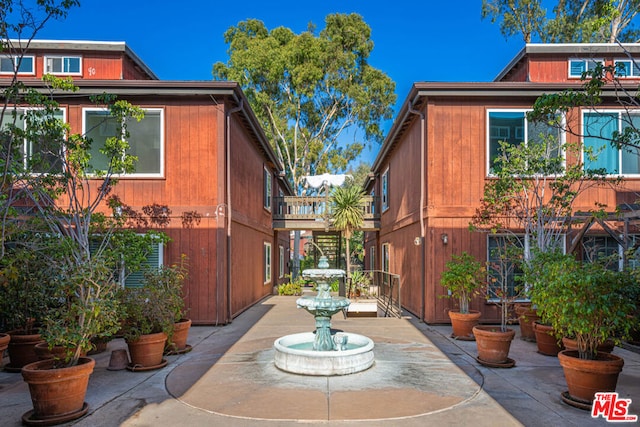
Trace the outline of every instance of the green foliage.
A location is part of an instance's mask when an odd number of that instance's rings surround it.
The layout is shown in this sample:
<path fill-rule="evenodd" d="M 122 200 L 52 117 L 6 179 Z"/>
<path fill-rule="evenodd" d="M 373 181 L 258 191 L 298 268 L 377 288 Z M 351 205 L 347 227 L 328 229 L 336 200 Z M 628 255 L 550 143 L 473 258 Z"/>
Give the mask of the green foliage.
<path fill-rule="evenodd" d="M 538 39 L 544 43 L 596 43 L 635 42 L 638 37 L 638 31 L 633 25 L 640 6 L 640 1 L 636 0 L 625 1 L 597 0 L 593 1 L 575 0 L 564 0 L 553 3 L 539 0 L 483 0 L 481 14 L 482 18 L 489 18 L 492 23 L 499 22 L 500 31 L 506 38 L 520 34 L 526 44 Z M 549 18 L 547 10 L 543 6 L 552 5 L 553 16 Z"/>
<path fill-rule="evenodd" d="M 440 284 L 450 292 L 443 297 L 451 297 L 458 298 L 460 313 L 469 313 L 469 303 L 472 297 L 479 294 L 486 285 L 486 269 L 481 262 L 477 261 L 474 257 L 466 252 L 463 252 L 459 255 L 453 254 L 451 260 L 447 262 L 441 276 Z"/>
<path fill-rule="evenodd" d="M 370 273 L 359 270 L 356 270 L 351 273 L 351 285 L 349 289 L 349 296 L 354 295 L 357 297 L 367 297 L 371 296 L 370 287 L 372 283 L 372 278 Z"/>
<path fill-rule="evenodd" d="M 292 280 L 291 275 L 287 275 L 288 282 L 278 285 L 278 295 L 302 295 L 302 287 L 306 284 L 306 280 L 299 276 L 295 279 Z"/>
<path fill-rule="evenodd" d="M 250 19 L 228 29 L 224 36 L 229 46 L 229 61 L 225 64 L 218 61 L 213 68 L 214 78 L 239 82 L 279 158 L 284 164 L 288 179 L 299 192 L 303 192 L 304 176 L 318 174 L 332 170 L 344 170 L 349 162 L 358 156 L 365 145 L 383 140 L 382 121 L 392 117 L 392 106 L 395 101 L 395 85 L 387 75 L 367 64 L 373 47 L 370 28 L 358 14 L 333 14 L 326 17 L 326 27 L 317 35 L 312 24 L 306 32 L 297 34 L 282 26 L 269 31 L 261 21 Z M 347 143 L 340 137 L 347 128 L 355 135 L 360 130 L 365 137 L 354 137 L 353 142 Z"/>
<path fill-rule="evenodd" d="M 173 332 L 174 324 L 185 317 L 185 312 L 183 292 L 183 283 L 188 273 L 185 256 L 183 255 L 179 263 L 171 266 L 163 266 L 158 269 L 145 272 L 143 286 L 122 288 L 118 292 L 118 299 L 120 303 L 120 319 L 121 331 L 127 341 L 134 341 L 142 335 L 163 332 L 170 338 Z"/>
<path fill-rule="evenodd" d="M 536 282 L 531 295 L 532 303 L 536 304 L 543 321 L 551 325 L 559 337 L 567 336 L 576 338 L 581 359 L 592 359 L 596 358 L 598 345 L 608 339 L 618 340 L 627 338 L 636 321 L 631 315 L 637 308 L 638 294 L 639 290 L 637 277 L 628 271 L 619 272 L 608 269 L 598 263 L 584 263 L 577 260 L 571 255 L 565 255 L 559 252 L 541 254 L 536 258 L 536 262 L 528 271 L 528 275 L 535 278 Z"/>
<path fill-rule="evenodd" d="M 349 277 L 351 268 L 351 259 L 350 240 L 354 231 L 363 225 L 364 219 L 364 211 L 362 207 L 363 201 L 365 194 L 361 187 L 354 185 L 351 186 L 334 188 L 330 196 L 331 210 L 332 214 L 331 218 L 333 226 L 336 230 L 340 230 L 346 242 L 346 264 L 347 277 Z"/>
<path fill-rule="evenodd" d="M 524 261 L 523 249 L 514 242 L 518 240 L 515 236 L 509 235 L 499 237 L 498 244 L 491 252 L 491 257 L 492 261 L 487 264 L 489 280 L 489 285 L 487 289 L 486 298 L 500 308 L 501 320 L 501 331 L 506 332 L 508 323 L 511 306 L 519 299 L 524 297 L 528 288 L 519 283 L 523 279 L 516 274 L 523 269 L 522 268 Z"/>

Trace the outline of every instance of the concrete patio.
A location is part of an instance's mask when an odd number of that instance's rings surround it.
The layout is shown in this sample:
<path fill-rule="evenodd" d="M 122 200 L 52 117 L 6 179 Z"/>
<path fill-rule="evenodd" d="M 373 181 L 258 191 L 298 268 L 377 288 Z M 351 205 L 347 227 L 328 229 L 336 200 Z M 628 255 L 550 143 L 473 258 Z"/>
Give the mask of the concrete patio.
<path fill-rule="evenodd" d="M 252 307 L 226 326 L 191 327 L 189 341 L 193 351 L 181 355 L 167 356 L 168 366 L 160 370 L 140 372 L 106 370 L 112 350 L 126 347 L 122 339 L 113 340 L 105 353 L 94 356 L 97 363 L 89 385 L 86 400 L 90 407 L 88 416 L 67 425 L 88 426 L 285 426 L 303 424 L 342 426 L 465 426 L 600 426 L 608 424 L 603 418 L 592 419 L 589 412 L 563 404 L 559 396 L 567 388 L 557 358 L 537 354 L 535 344 L 516 338 L 512 345 L 510 357 L 516 361 L 516 367 L 509 369 L 486 368 L 476 362 L 475 342 L 457 341 L 450 338 L 450 326 L 432 326 L 419 322 L 410 314 L 401 319 L 387 318 L 345 318 L 340 314 L 333 317 L 333 328 L 365 335 L 375 340 L 375 364 L 369 370 L 348 376 L 328 377 L 307 377 L 279 371 L 273 364 L 273 341 L 282 335 L 313 330 L 313 318 L 305 311 L 296 309 L 295 297 L 273 296 Z M 32 408 L 27 386 L 18 373 L 0 372 L 0 414 L 4 426 L 21 426 L 21 415 Z M 617 347 L 613 352 L 625 358 L 625 366 L 617 384 L 620 397 L 632 399 L 631 414 L 640 414 L 640 354 Z"/>

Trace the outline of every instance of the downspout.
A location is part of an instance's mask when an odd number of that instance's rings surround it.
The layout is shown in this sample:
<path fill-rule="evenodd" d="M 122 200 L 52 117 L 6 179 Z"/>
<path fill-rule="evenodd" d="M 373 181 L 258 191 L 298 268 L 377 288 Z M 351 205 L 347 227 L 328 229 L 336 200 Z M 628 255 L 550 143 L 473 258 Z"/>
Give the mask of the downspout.
<path fill-rule="evenodd" d="M 230 165 L 231 161 L 231 157 L 230 153 L 231 147 L 231 126 L 230 119 L 232 114 L 243 110 L 243 99 L 241 97 L 238 106 L 228 111 L 226 119 L 226 158 L 225 162 L 226 172 L 226 183 L 227 227 L 226 241 L 227 247 L 227 303 L 227 314 L 226 319 L 227 323 L 232 323 L 232 312 L 231 305 L 232 301 L 231 294 L 232 286 L 231 275 L 231 230 L 232 216 L 231 193 L 231 169 Z"/>
<path fill-rule="evenodd" d="M 425 259 L 426 255 L 425 238 L 425 230 L 424 215 L 423 211 L 425 195 L 425 177 L 426 173 L 425 168 L 425 112 L 413 108 L 414 103 L 410 103 L 408 111 L 413 114 L 416 114 L 420 116 L 421 136 L 420 146 L 421 151 L 420 158 L 421 158 L 420 173 L 420 204 L 419 208 L 420 230 L 421 262 L 421 316 L 420 321 L 424 321 L 425 317 L 426 295 L 425 283 L 426 277 L 426 272 Z"/>

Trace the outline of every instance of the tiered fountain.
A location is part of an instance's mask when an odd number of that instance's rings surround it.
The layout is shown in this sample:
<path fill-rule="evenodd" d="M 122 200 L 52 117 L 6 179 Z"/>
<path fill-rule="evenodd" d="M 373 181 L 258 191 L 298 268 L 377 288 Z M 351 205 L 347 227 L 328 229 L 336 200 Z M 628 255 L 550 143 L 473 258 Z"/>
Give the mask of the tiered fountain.
<path fill-rule="evenodd" d="M 331 332 L 331 317 L 338 312 L 346 309 L 351 302 L 345 297 L 331 297 L 329 281 L 335 277 L 344 276 L 344 270 L 334 269 L 329 269 L 326 257 L 321 256 L 317 269 L 307 269 L 302 272 L 303 277 L 314 280 L 318 291 L 316 296 L 303 296 L 297 300 L 297 308 L 303 308 L 315 317 L 316 332 L 310 332 L 287 335 L 276 340 L 274 344 L 275 352 L 275 364 L 279 369 L 289 372 L 300 374 L 325 376 L 350 374 L 362 371 L 369 368 L 373 363 L 373 341 L 367 337 L 358 334 L 343 332 Z"/>

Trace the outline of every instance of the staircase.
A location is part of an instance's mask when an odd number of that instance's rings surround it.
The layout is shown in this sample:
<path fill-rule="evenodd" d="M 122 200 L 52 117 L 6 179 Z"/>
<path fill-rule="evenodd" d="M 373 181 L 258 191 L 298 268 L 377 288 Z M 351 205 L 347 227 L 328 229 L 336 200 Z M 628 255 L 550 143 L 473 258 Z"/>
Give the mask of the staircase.
<path fill-rule="evenodd" d="M 330 268 L 336 269 L 343 268 L 340 255 L 341 253 L 341 240 L 339 232 L 327 232 L 313 231 L 313 241 L 327 258 Z M 314 263 L 317 267 L 320 255 L 321 256 L 320 252 L 316 250 L 314 253 Z"/>

